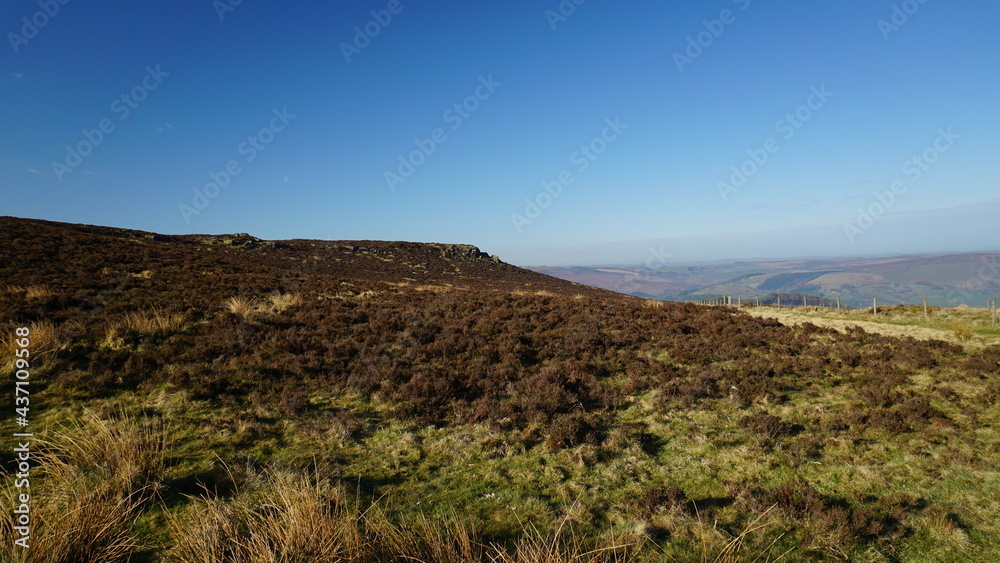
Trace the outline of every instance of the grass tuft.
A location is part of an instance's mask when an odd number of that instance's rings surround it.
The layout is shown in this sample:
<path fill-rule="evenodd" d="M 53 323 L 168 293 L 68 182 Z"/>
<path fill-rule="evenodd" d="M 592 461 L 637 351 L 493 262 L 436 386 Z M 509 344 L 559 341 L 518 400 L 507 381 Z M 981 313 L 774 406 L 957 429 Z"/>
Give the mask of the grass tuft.
<path fill-rule="evenodd" d="M 259 306 L 259 302 L 255 299 L 245 297 L 235 296 L 225 300 L 224 307 L 231 313 L 245 318 L 256 312 Z"/>
<path fill-rule="evenodd" d="M 52 562 L 97 561 L 112 563 L 127 561 L 143 549 L 134 530 L 136 521 L 154 496 L 165 467 L 166 435 L 162 425 L 155 421 L 140 421 L 124 416 L 115 420 L 103 419 L 88 410 L 79 422 L 62 428 L 50 438 L 43 438 L 34 444 L 42 451 L 33 455 L 32 510 L 30 549 L 26 551 L 6 540 L 0 547 L 0 560 L 13 563 L 36 561 Z M 5 510 L 0 517 L 0 528 L 5 538 L 15 537 L 13 514 Z M 21 492 L 10 479 L 2 493 L 8 506 L 15 506 L 14 501 Z"/>

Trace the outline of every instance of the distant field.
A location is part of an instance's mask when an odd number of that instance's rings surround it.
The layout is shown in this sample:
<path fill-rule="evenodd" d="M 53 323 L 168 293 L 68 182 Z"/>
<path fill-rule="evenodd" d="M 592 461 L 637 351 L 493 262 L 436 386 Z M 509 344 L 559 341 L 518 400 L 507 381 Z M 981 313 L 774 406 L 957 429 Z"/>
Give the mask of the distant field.
<path fill-rule="evenodd" d="M 810 322 L 817 325 L 836 329 L 842 332 L 849 326 L 858 326 L 869 332 L 898 337 L 911 337 L 923 340 L 938 339 L 975 349 L 1000 344 L 1000 325 L 993 325 L 991 312 L 985 308 L 972 308 L 968 307 L 948 308 L 930 307 L 926 319 L 922 307 L 908 306 L 881 307 L 878 314 L 874 315 L 871 308 L 851 310 L 813 307 L 745 307 L 745 311 L 754 316 L 774 318 L 786 325 L 794 325 Z"/>

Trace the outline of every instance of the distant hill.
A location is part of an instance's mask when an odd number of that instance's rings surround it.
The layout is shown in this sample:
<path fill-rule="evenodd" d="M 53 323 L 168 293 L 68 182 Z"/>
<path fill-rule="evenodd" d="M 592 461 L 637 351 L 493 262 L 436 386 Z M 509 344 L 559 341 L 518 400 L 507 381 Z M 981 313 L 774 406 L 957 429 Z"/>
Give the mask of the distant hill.
<path fill-rule="evenodd" d="M 801 302 L 801 295 L 814 296 L 835 302 L 838 297 L 847 305 L 869 304 L 873 297 L 887 303 L 921 303 L 924 297 L 933 305 L 945 306 L 957 303 L 985 307 L 986 299 L 1000 296 L 1000 252 L 919 256 L 747 262 L 702 266 L 649 268 L 624 266 L 608 267 L 537 267 L 532 270 L 568 280 L 629 294 L 666 300 L 697 301 L 725 296 L 750 300 L 776 294 L 789 294 L 795 302 Z"/>

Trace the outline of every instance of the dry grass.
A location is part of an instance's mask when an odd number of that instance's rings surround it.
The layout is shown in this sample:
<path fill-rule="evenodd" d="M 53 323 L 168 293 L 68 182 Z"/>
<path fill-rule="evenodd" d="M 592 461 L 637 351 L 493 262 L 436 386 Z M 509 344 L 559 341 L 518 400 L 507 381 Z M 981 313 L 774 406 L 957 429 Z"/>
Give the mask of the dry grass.
<path fill-rule="evenodd" d="M 224 308 L 234 314 L 245 318 L 260 313 L 279 314 L 302 303 L 302 299 L 299 294 L 285 293 L 275 291 L 260 299 L 237 296 L 227 299 L 224 304 Z"/>
<path fill-rule="evenodd" d="M 494 545 L 490 558 L 491 563 L 613 563 L 627 561 L 630 544 L 622 542 L 616 536 L 606 540 L 604 545 L 591 549 L 577 536 L 566 532 L 567 519 L 564 519 L 553 534 L 544 534 L 532 526 L 517 544 L 511 553 Z"/>
<path fill-rule="evenodd" d="M 543 534 L 532 526 L 523 538 L 509 550 L 499 545 L 486 545 L 479 541 L 474 528 L 454 515 L 431 518 L 423 514 L 402 525 L 395 521 L 389 512 L 377 503 L 362 510 L 358 501 L 343 488 L 310 474 L 271 470 L 262 473 L 249 473 L 232 499 L 192 498 L 192 504 L 184 512 L 166 514 L 171 534 L 176 542 L 167 555 L 167 560 L 182 563 L 222 562 L 263 563 L 300 561 L 323 562 L 346 561 L 417 561 L 431 563 L 604 563 L 624 561 L 628 547 L 614 538 L 607 545 L 589 549 L 583 540 L 575 536 L 567 536 L 565 519 L 554 534 Z"/>
<path fill-rule="evenodd" d="M 87 410 L 81 420 L 32 445 L 40 451 L 32 453 L 32 531 L 29 552 L 6 541 L 0 546 L 0 560 L 13 563 L 32 561 L 57 562 L 96 561 L 112 563 L 127 561 L 142 549 L 133 530 L 135 521 L 153 496 L 164 470 L 165 432 L 161 424 L 122 417 L 116 420 L 104 419 Z M 0 528 L 6 538 L 14 537 L 12 513 L 5 511 L 0 516 Z M 20 492 L 9 480 L 3 491 L 7 506 L 13 506 L 14 496 Z"/>
<path fill-rule="evenodd" d="M 964 343 L 970 341 L 973 335 L 972 328 L 968 323 L 960 321 L 955 321 L 950 324 L 950 327 L 955 338 Z"/>
<path fill-rule="evenodd" d="M 116 318 L 108 319 L 102 347 L 116 349 L 124 346 L 124 339 L 127 334 L 132 333 L 149 336 L 166 334 L 181 329 L 184 324 L 184 315 L 179 313 L 169 314 L 154 308 L 148 311 L 133 311 Z"/>
<path fill-rule="evenodd" d="M 424 285 L 413 286 L 414 291 L 422 292 L 441 293 L 450 291 L 455 288 L 446 285 L 424 284 Z"/>
<path fill-rule="evenodd" d="M 885 306 L 879 305 L 879 315 L 872 315 L 872 309 L 842 310 L 814 307 L 777 308 L 773 307 L 743 307 L 743 311 L 751 315 L 775 318 L 788 326 L 807 322 L 844 332 L 849 326 L 858 326 L 869 332 L 897 337 L 912 337 L 919 340 L 937 339 L 962 345 L 968 349 L 978 349 L 1000 343 L 1000 331 L 992 324 L 990 310 L 983 308 L 974 308 L 963 305 L 955 308 L 930 307 L 926 319 L 920 306 Z"/>
<path fill-rule="evenodd" d="M 137 332 L 146 335 L 161 334 L 173 331 L 182 327 L 184 320 L 184 315 L 179 313 L 168 314 L 156 309 L 152 309 L 148 311 L 136 311 L 125 314 L 117 323 L 118 328 Z"/>
<path fill-rule="evenodd" d="M 920 340 L 930 340 L 934 339 L 960 343 L 951 331 L 941 330 L 934 328 L 918 326 L 897 325 L 876 321 L 851 318 L 831 318 L 803 313 L 797 309 L 787 308 L 779 309 L 772 307 L 753 307 L 741 309 L 750 315 L 767 318 L 773 318 L 788 326 L 800 325 L 804 323 L 810 323 L 823 327 L 832 328 L 842 333 L 847 332 L 849 327 L 859 327 L 868 332 L 901 338 L 910 337 Z M 870 312 L 865 318 L 872 318 Z"/>
<path fill-rule="evenodd" d="M 302 299 L 298 294 L 283 294 L 279 292 L 274 292 L 268 295 L 264 304 L 265 309 L 272 313 L 280 313 L 301 303 Z"/>
<path fill-rule="evenodd" d="M 50 458 L 42 458 L 38 469 L 45 474 L 45 493 L 33 493 L 32 498 L 32 515 L 30 543 L 28 550 L 12 545 L 9 539 L 0 544 L 0 559 L 9 563 L 97 561 L 112 563 L 129 560 L 130 556 L 142 549 L 130 530 L 143 502 L 137 497 L 123 495 L 111 486 L 94 479 L 75 467 Z M 15 537 L 10 513 L 6 510 L 0 520 L 0 526 L 6 539 Z M 5 506 L 15 506 L 14 497 L 18 490 L 9 487 L 4 490 Z"/>
<path fill-rule="evenodd" d="M 69 341 L 54 323 L 46 320 L 33 322 L 28 325 L 29 333 L 27 337 L 29 344 L 27 348 L 30 353 L 29 360 L 32 366 L 36 367 L 52 354 L 64 348 Z M 23 338 L 16 336 L 13 328 L 0 333 L 0 366 L 9 371 L 13 369 L 15 357 L 15 352 L 20 348 L 17 341 Z"/>
<path fill-rule="evenodd" d="M 55 295 L 55 291 L 52 290 L 45 286 L 39 285 L 34 285 L 26 287 L 10 284 L 6 284 L 0 292 L 1 293 L 24 293 L 27 299 L 43 299 Z"/>
<path fill-rule="evenodd" d="M 714 563 L 737 563 L 748 560 L 754 553 L 745 553 L 745 542 L 756 533 L 774 525 L 771 521 L 762 521 L 774 507 L 773 505 L 760 514 L 752 521 L 746 525 L 742 532 L 731 539 L 719 552 L 713 560 Z M 774 545 L 783 536 L 779 535 L 770 543 L 766 549 L 756 554 L 753 561 L 777 562 L 786 556 L 790 551 L 785 551 L 772 560 L 771 556 Z M 706 556 L 702 556 L 703 561 L 707 561 Z M 766 555 L 766 559 L 760 558 Z"/>
<path fill-rule="evenodd" d="M 113 418 L 102 417 L 87 409 L 79 421 L 61 428 L 53 433 L 53 438 L 43 442 L 52 457 L 62 463 L 84 467 L 101 475 L 104 481 L 116 484 L 120 488 L 133 493 L 154 483 L 161 477 L 165 469 L 166 431 L 159 419 L 137 420 L 123 414 Z"/>
<path fill-rule="evenodd" d="M 235 296 L 228 299 L 224 302 L 224 308 L 234 314 L 245 318 L 258 311 L 260 304 L 256 299 L 245 297 Z"/>
<path fill-rule="evenodd" d="M 254 477 L 232 500 L 209 499 L 193 499 L 193 506 L 183 515 L 168 514 L 169 526 L 176 543 L 168 555 L 169 560 L 185 563 L 236 561 L 250 563 L 268 563 L 276 561 L 337 561 L 351 558 L 351 553 L 358 553 L 364 546 L 359 527 L 344 519 L 346 498 L 342 491 L 321 480 L 312 480 L 308 475 L 271 471 Z"/>
<path fill-rule="evenodd" d="M 309 474 L 271 470 L 261 474 L 251 474 L 232 499 L 195 498 L 184 514 L 168 514 L 169 529 L 176 542 L 167 555 L 168 560 L 183 563 L 223 562 L 262 563 L 301 561 L 317 562 L 406 560 L 448 563 L 453 562 L 479 561 L 482 549 L 466 526 L 454 520 L 441 522 L 421 517 L 408 527 L 392 523 L 387 513 L 375 505 L 362 512 L 357 503 L 343 488 Z"/>
<path fill-rule="evenodd" d="M 55 294 L 55 292 L 43 286 L 29 286 L 26 290 L 26 297 L 29 299 L 40 299 L 47 298 Z"/>
<path fill-rule="evenodd" d="M 545 290 L 540 290 L 532 291 L 520 289 L 515 289 L 510 292 L 512 296 L 521 297 L 529 296 L 548 297 L 554 297 L 557 295 L 555 293 Z"/>

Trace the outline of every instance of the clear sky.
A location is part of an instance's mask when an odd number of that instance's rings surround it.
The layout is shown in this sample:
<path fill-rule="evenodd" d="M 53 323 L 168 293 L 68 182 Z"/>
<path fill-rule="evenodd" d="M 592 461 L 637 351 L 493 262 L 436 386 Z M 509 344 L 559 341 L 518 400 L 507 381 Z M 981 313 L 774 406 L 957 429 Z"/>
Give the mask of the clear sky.
<path fill-rule="evenodd" d="M 675 262 L 735 258 L 886 254 L 998 249 L 1000 205 L 996 167 L 1000 153 L 1000 4 L 985 0 L 692 1 L 613 2 L 609 0 L 345 1 L 186 0 L 160 1 L 6 0 L 0 8 L 0 214 L 169 233 L 250 233 L 263 238 L 379 239 L 471 243 L 518 265 Z"/>

